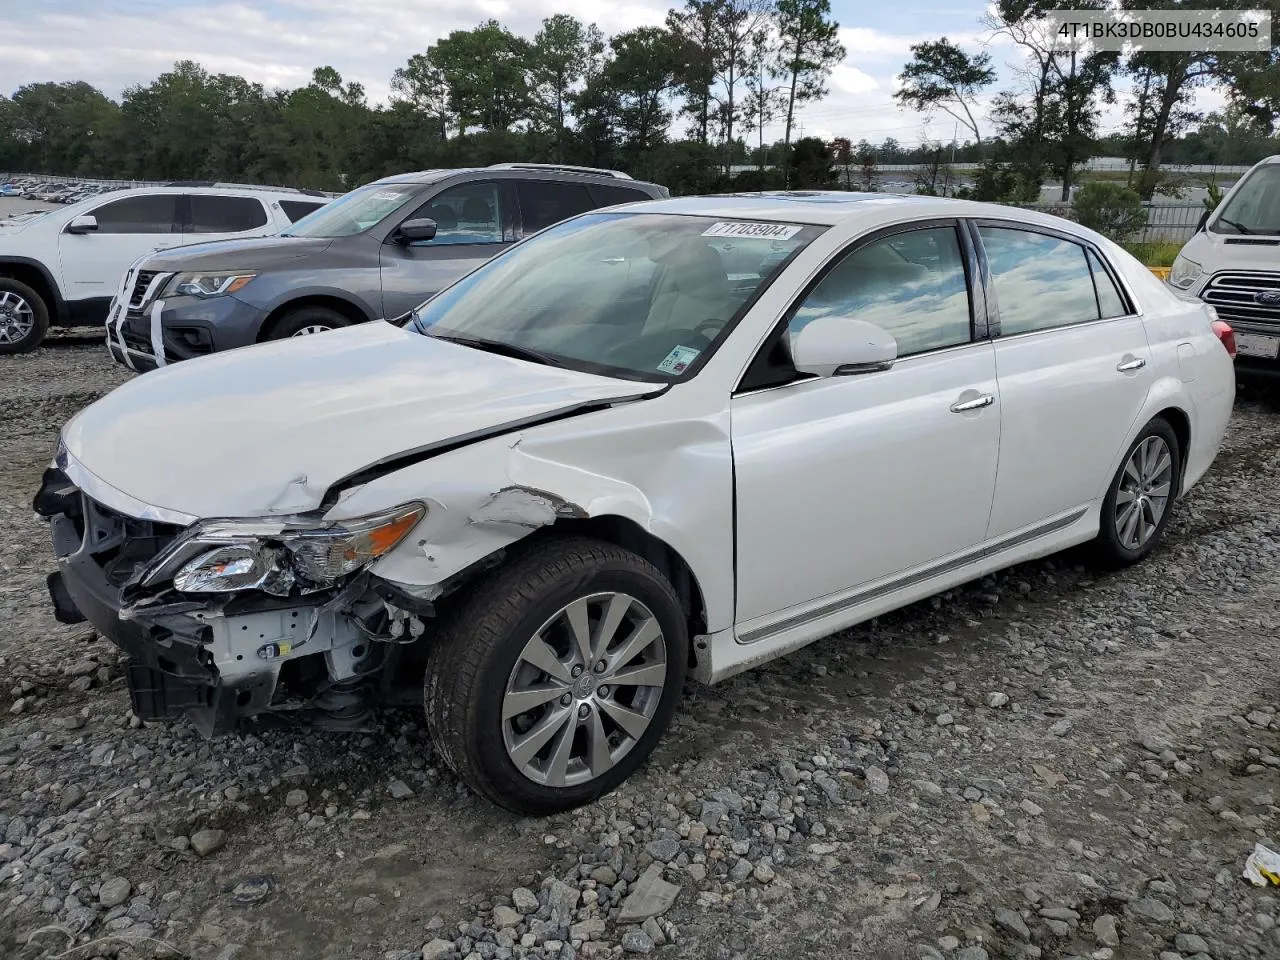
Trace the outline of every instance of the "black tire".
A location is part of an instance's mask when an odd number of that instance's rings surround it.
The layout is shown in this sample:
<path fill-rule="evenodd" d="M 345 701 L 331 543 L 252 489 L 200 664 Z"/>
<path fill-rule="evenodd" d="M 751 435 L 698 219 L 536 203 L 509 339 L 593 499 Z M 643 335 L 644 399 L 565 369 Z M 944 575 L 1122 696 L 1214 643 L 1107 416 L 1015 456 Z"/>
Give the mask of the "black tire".
<path fill-rule="evenodd" d="M 36 349 L 46 336 L 50 319 L 48 306 L 38 292 L 26 284 L 8 277 L 0 276 L 0 302 L 6 293 L 16 295 L 30 307 L 32 315 L 33 325 L 27 333 L 15 340 L 0 338 L 0 355 L 24 353 Z M 0 329 L 4 329 L 6 318 L 0 314 Z"/>
<path fill-rule="evenodd" d="M 648 758 L 663 734 L 679 700 L 687 668 L 688 650 L 687 623 L 675 591 L 655 566 L 631 552 L 608 543 L 586 539 L 568 539 L 535 544 L 477 582 L 445 618 L 433 643 L 424 683 L 426 717 L 436 749 L 452 770 L 477 792 L 509 810 L 526 815 L 544 815 L 570 809 L 595 800 L 618 786 Z M 575 786 L 551 787 L 524 776 L 509 756 L 503 737 L 502 707 L 508 680 L 527 641 L 560 609 L 575 599 L 610 590 L 624 591 L 648 607 L 662 629 L 666 646 L 666 672 L 660 700 L 648 727 L 624 756 L 604 774 Z"/>
<path fill-rule="evenodd" d="M 1183 454 L 1177 437 L 1169 422 L 1162 417 L 1156 417 L 1146 425 L 1126 451 L 1109 487 L 1101 509 L 1099 534 L 1091 546 L 1094 559 L 1102 566 L 1113 569 L 1129 566 L 1142 560 L 1158 546 L 1172 514 L 1180 488 Z M 1152 534 L 1135 549 L 1123 543 L 1117 529 L 1116 512 L 1117 501 L 1130 459 L 1139 446 L 1152 437 L 1158 437 L 1167 445 L 1172 460 L 1170 472 L 1171 479 L 1168 499 Z"/>
<path fill-rule="evenodd" d="M 270 340 L 284 339 L 297 335 L 308 327 L 324 327 L 330 329 L 336 329 L 352 325 L 347 317 L 335 310 L 322 306 L 305 306 L 287 312 L 273 323 L 265 339 Z"/>

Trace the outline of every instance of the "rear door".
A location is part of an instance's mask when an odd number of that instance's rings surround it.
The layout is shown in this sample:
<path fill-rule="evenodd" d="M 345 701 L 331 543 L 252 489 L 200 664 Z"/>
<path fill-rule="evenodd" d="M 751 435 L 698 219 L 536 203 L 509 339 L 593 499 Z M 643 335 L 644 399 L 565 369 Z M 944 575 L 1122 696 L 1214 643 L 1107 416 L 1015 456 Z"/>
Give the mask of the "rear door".
<path fill-rule="evenodd" d="M 240 239 L 268 234 L 275 232 L 264 200 L 258 197 L 203 194 L 183 195 L 180 210 L 182 222 L 183 243 L 189 244 L 228 239 Z"/>
<path fill-rule="evenodd" d="M 146 254 L 183 243 L 178 216 L 178 193 L 135 194 L 108 200 L 85 212 L 97 219 L 97 230 L 80 234 L 70 233 L 65 226 L 59 237 L 59 255 L 66 287 L 66 299 L 73 301 L 101 299 L 104 309 L 133 261 Z"/>
<path fill-rule="evenodd" d="M 485 180 L 447 187 L 420 205 L 400 221 L 427 218 L 437 222 L 437 234 L 431 241 L 401 242 L 393 229 L 381 247 L 380 264 L 384 317 L 396 317 L 417 306 L 453 281 L 508 247 L 516 239 L 515 200 L 510 181 Z"/>
<path fill-rule="evenodd" d="M 1002 221 L 980 221 L 974 231 L 989 268 L 993 295 L 989 299 L 1000 397 L 1001 429 L 999 465 L 988 538 L 997 538 L 1070 516 L 1098 497 L 1115 470 L 1153 380 L 1152 357 L 1143 322 L 1117 284 L 1105 262 L 1092 247 L 1068 235 Z"/>

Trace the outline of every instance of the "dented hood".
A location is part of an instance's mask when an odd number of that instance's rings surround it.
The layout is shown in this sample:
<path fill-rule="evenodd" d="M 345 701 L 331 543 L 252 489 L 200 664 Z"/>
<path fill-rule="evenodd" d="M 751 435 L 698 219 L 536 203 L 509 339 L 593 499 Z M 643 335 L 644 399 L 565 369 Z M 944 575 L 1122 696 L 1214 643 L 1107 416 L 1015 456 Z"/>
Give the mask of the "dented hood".
<path fill-rule="evenodd" d="M 662 385 L 609 378 L 500 356 L 417 334 L 383 321 L 318 335 L 245 348 L 177 364 L 135 378 L 80 412 L 63 428 L 64 450 L 93 478 L 96 498 L 138 516 L 137 502 L 191 518 L 248 517 L 304 511 L 318 507 L 330 485 L 379 462 L 519 426 L 602 402 L 661 392 Z"/>

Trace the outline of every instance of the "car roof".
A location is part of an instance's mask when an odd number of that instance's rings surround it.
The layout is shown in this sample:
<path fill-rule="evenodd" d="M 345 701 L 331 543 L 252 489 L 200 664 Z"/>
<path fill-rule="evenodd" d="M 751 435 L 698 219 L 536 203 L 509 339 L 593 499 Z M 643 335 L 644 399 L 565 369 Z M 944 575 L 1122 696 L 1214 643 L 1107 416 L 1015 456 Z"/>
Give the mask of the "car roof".
<path fill-rule="evenodd" d="M 1012 219 L 1078 233 L 1083 229 L 1070 221 L 1031 210 L 998 204 L 928 196 L 845 191 L 777 191 L 684 197 L 633 203 L 611 209 L 618 210 L 788 222 L 829 226 L 852 220 L 867 221 L 958 217 Z"/>
<path fill-rule="evenodd" d="M 428 184 L 438 182 L 450 177 L 475 174 L 490 177 L 528 179 L 550 179 L 570 182 L 587 180 L 598 183 L 613 183 L 626 186 L 652 187 L 656 185 L 647 181 L 637 180 L 610 170 L 537 163 L 505 163 L 481 167 L 465 167 L 432 169 L 391 175 L 366 184 Z"/>
<path fill-rule="evenodd" d="M 193 186 L 141 186 L 113 190 L 103 194 L 114 199 L 140 193 L 155 194 L 194 194 L 216 196 L 261 196 L 278 200 L 296 200 L 312 202 L 328 202 L 332 197 L 315 195 L 292 190 L 264 187 L 246 187 L 240 188 L 224 186 L 215 187 Z"/>

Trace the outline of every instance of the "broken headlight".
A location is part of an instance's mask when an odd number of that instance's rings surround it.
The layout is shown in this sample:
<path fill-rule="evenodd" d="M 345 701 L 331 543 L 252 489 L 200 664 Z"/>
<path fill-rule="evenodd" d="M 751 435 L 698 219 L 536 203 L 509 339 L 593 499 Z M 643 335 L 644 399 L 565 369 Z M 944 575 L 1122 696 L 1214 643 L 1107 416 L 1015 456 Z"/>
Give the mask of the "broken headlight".
<path fill-rule="evenodd" d="M 179 273 L 171 279 L 164 292 L 164 296 L 185 295 L 205 299 L 236 293 L 255 278 L 257 274 L 230 272 L 212 272 L 210 273 Z"/>
<path fill-rule="evenodd" d="M 376 514 L 334 523 L 325 527 L 288 529 L 269 536 L 247 528 L 244 542 L 220 545 L 188 561 L 174 576 L 174 585 L 179 591 L 193 593 L 228 592 L 257 588 L 276 595 L 286 595 L 296 582 L 311 588 L 327 588 L 373 562 L 396 546 L 426 514 L 425 505 L 410 503 Z M 235 534 L 234 523 L 220 528 L 220 538 Z M 251 525 L 260 529 L 262 521 L 251 521 Z"/>

